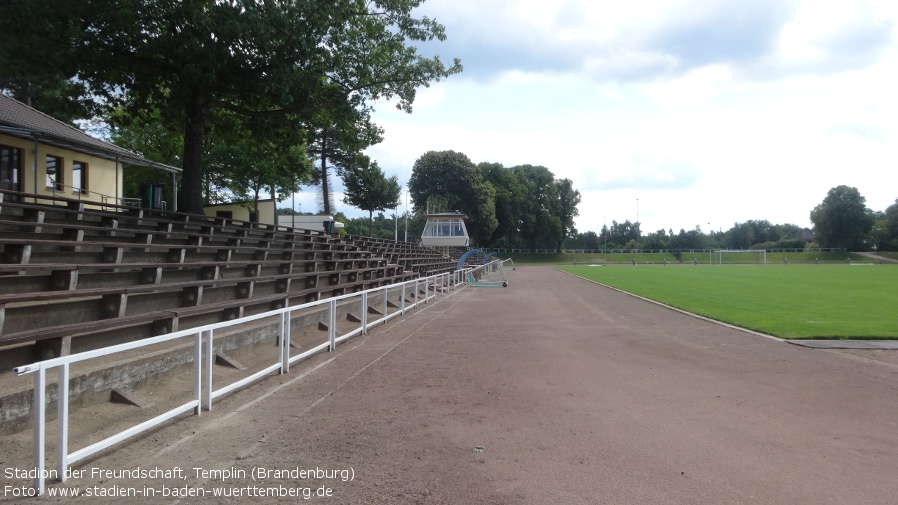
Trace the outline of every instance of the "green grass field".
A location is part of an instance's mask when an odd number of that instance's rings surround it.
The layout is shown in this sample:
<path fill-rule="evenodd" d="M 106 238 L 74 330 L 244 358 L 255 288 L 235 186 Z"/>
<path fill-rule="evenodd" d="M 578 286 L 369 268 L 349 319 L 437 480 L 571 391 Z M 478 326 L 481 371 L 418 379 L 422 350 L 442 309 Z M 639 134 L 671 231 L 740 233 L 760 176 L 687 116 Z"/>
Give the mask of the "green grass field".
<path fill-rule="evenodd" d="M 898 265 L 784 265 L 763 266 L 655 265 L 623 266 L 558 266 L 561 270 L 704 316 L 746 328 L 788 339 L 898 339 Z"/>

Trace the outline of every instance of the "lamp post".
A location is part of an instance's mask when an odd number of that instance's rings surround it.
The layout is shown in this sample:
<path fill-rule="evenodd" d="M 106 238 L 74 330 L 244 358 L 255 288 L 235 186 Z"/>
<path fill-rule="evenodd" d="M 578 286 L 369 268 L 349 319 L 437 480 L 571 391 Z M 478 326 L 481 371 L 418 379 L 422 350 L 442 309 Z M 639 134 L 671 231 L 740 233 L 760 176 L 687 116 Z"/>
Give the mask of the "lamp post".
<path fill-rule="evenodd" d="M 636 250 L 640 249 L 639 248 L 639 200 L 637 197 L 636 202 Z"/>

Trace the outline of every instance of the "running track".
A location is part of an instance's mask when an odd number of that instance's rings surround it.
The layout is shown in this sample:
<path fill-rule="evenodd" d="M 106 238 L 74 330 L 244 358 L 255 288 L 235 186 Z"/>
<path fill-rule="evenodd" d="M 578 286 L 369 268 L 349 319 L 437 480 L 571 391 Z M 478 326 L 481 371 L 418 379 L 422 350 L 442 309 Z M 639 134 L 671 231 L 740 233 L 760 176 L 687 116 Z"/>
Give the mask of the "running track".
<path fill-rule="evenodd" d="M 334 497 L 309 500 L 316 503 L 558 504 L 898 504 L 898 366 L 852 356 L 798 347 L 690 317 L 546 267 L 521 267 L 509 274 L 510 288 L 465 288 L 330 352 L 225 398 L 201 418 L 188 417 L 78 467 L 85 468 L 173 467 L 214 469 L 293 468 L 353 468 L 354 481 L 314 480 L 312 484 L 331 486 Z M 227 480 L 189 478 L 190 486 L 259 486 L 248 476 Z M 277 476 L 263 485 L 302 486 L 310 482 Z M 98 479 L 71 479 L 67 485 L 94 486 Z M 276 503 L 276 498 L 244 498 L 232 502 Z M 182 499 L 184 503 L 215 503 L 218 499 Z M 175 502 L 157 497 L 145 502 Z"/>

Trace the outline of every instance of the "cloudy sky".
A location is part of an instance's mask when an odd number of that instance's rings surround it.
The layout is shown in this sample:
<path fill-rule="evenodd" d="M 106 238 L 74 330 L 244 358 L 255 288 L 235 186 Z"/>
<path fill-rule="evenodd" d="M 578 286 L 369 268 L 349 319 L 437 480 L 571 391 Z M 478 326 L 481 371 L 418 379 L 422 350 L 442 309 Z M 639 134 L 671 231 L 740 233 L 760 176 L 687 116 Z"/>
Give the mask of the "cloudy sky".
<path fill-rule="evenodd" d="M 374 118 L 386 131 L 385 141 L 367 151 L 389 175 L 396 175 L 405 187 L 415 160 L 428 150 L 455 150 L 465 154 L 474 162 L 545 165 L 559 178 L 570 178 L 583 197 L 576 222 L 579 231 L 599 231 L 605 222 L 639 219 L 644 234 L 661 229 L 724 229 L 753 218 L 810 227 L 809 213 L 834 185 L 856 186 L 872 210 L 883 210 L 898 198 L 898 5 L 894 0 L 544 0 L 429 0 L 415 12 L 445 24 L 448 41 L 423 45 L 422 54 L 461 59 L 465 72 L 419 91 L 412 114 L 401 113 L 386 103 L 378 106 Z M 314 210 L 314 191 L 299 194 L 303 212 Z M 337 195 L 337 208 L 352 216 L 362 214 L 342 203 Z"/>

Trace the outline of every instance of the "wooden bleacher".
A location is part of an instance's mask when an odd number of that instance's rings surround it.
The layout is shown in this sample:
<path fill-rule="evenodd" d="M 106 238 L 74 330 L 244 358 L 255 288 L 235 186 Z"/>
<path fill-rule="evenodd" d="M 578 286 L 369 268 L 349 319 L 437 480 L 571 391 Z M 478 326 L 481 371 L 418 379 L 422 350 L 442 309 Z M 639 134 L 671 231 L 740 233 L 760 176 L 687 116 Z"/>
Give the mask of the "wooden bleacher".
<path fill-rule="evenodd" d="M 454 258 L 447 258 L 435 249 L 418 245 L 413 243 L 350 235 L 345 240 L 387 258 L 392 262 L 401 266 L 407 270 L 413 271 L 422 276 L 427 276 L 447 272 L 451 272 L 456 269 L 458 257 Z"/>
<path fill-rule="evenodd" d="M 419 246 L 360 238 L 342 239 L 316 232 L 179 213 L 152 213 L 134 208 L 94 204 L 71 199 L 0 191 L 0 352 L 9 347 L 29 346 L 34 360 L 145 337 L 390 284 L 425 275 L 454 270 L 455 264 L 433 251 L 422 251 Z"/>

